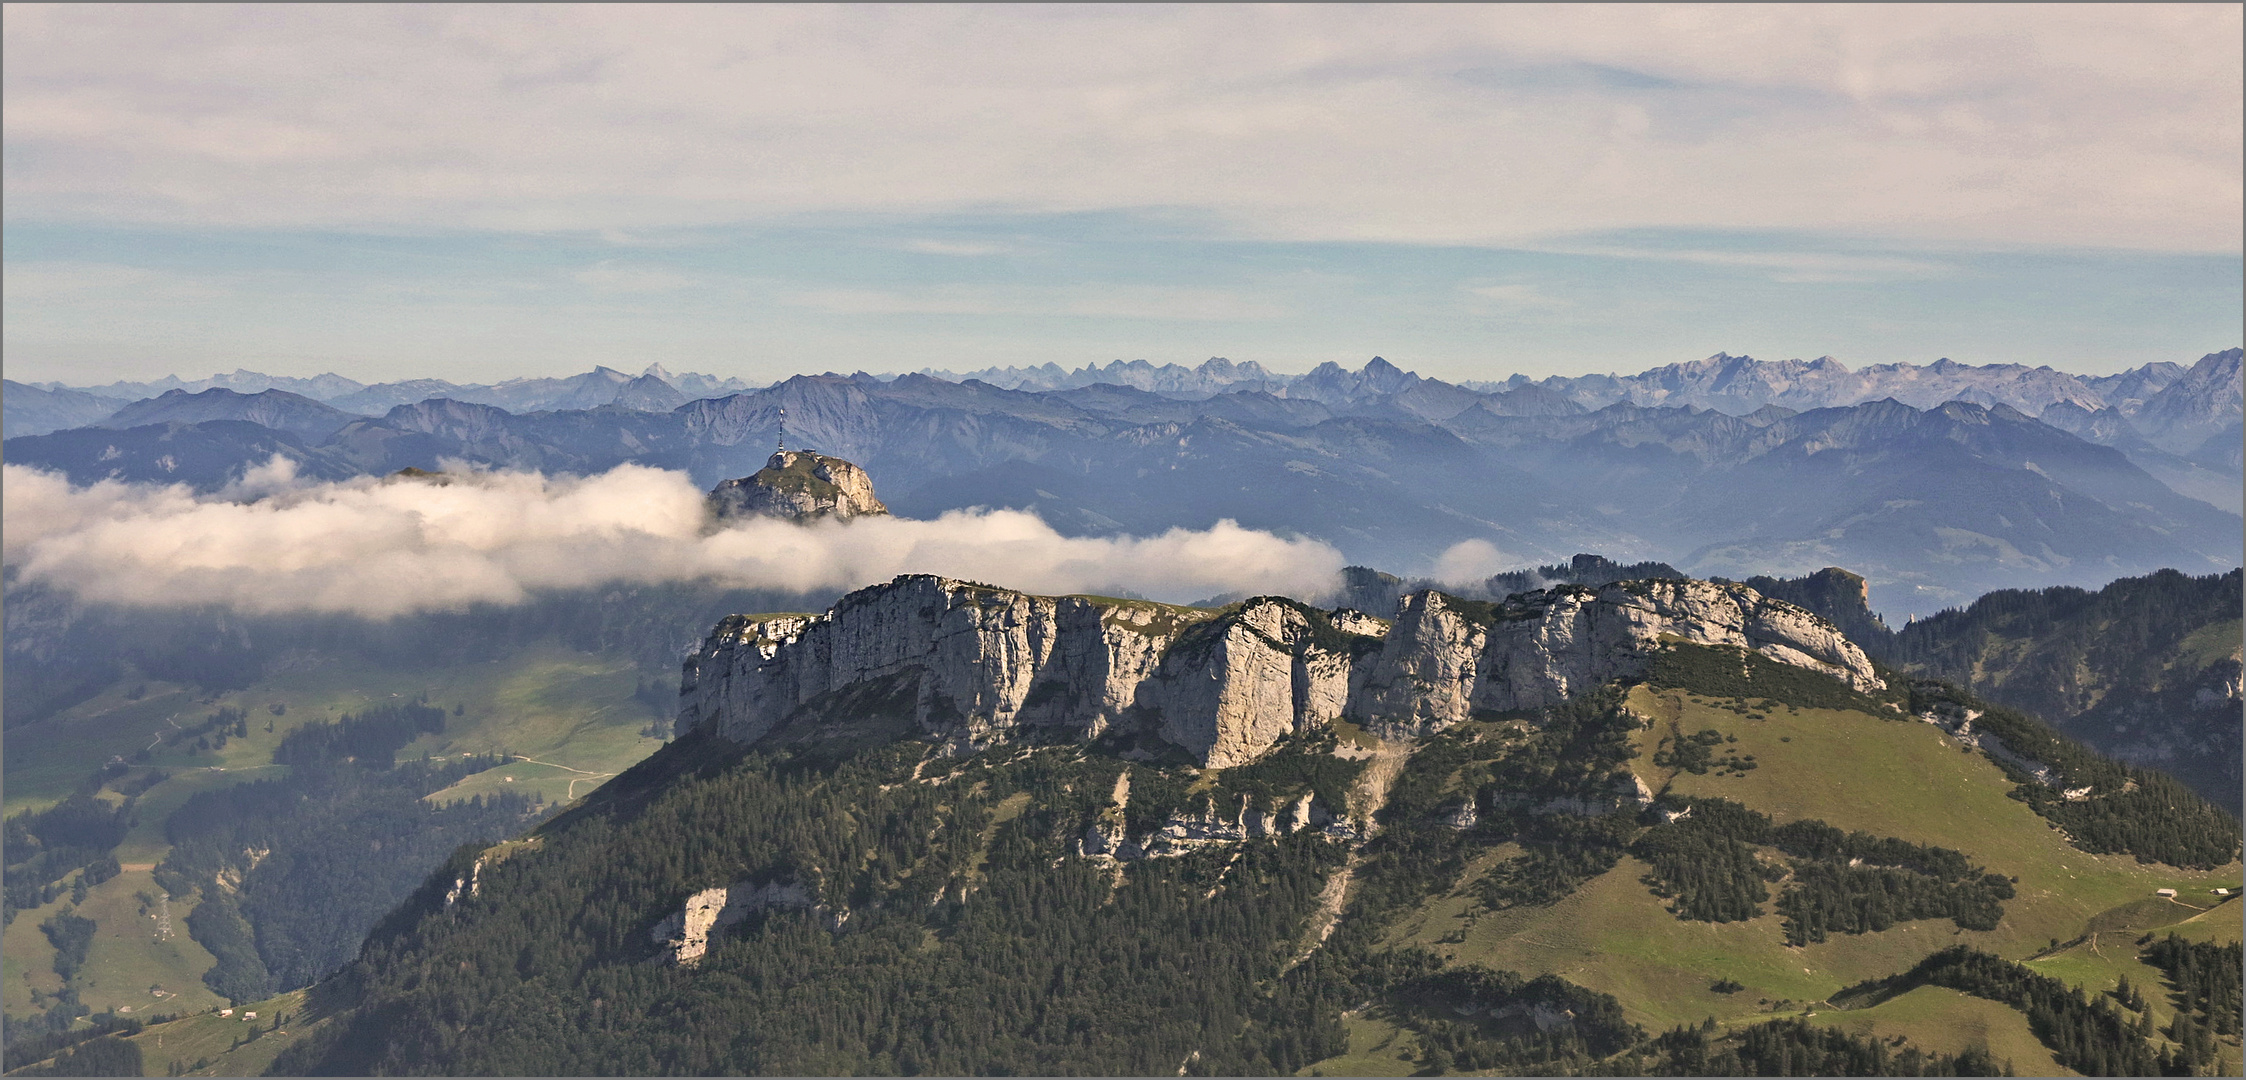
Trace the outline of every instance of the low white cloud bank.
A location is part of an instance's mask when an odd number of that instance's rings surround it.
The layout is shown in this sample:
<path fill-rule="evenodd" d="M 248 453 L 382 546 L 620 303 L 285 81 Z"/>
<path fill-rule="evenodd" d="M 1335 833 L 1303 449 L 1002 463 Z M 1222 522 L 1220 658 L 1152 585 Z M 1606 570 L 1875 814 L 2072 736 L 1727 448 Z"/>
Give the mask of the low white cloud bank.
<path fill-rule="evenodd" d="M 224 605 L 248 613 L 320 612 L 382 617 L 521 601 L 534 592 L 621 583 L 704 582 L 716 587 L 811 591 L 862 587 L 905 573 L 936 573 L 1044 594 L 1126 591 L 1175 602 L 1235 592 L 1317 595 L 1334 589 L 1343 557 L 1321 541 L 1285 538 L 1222 521 L 1207 530 L 1176 529 L 1149 537 L 1070 538 L 1032 514 L 1018 511 L 953 511 L 933 520 L 875 518 L 805 525 L 762 519 L 705 535 L 703 493 L 682 473 L 629 465 L 582 479 L 513 472 L 459 474 L 448 483 L 373 477 L 330 483 L 299 482 L 278 458 L 225 492 L 201 496 L 185 488 L 105 482 L 79 489 L 59 475 L 7 464 L 0 486 L 0 557 L 25 580 L 68 590 L 87 601 L 142 606 Z"/>
<path fill-rule="evenodd" d="M 1475 538 L 1459 542 L 1446 549 L 1436 560 L 1434 579 L 1440 583 L 1453 586 L 1478 585 L 1491 576 L 1509 569 L 1508 561 L 1497 548 L 1486 540 Z"/>

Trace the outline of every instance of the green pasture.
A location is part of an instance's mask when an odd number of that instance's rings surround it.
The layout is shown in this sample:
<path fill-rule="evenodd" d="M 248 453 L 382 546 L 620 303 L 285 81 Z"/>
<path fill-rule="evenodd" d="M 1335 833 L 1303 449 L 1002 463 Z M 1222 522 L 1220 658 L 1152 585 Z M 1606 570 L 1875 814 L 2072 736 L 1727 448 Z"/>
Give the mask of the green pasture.
<path fill-rule="evenodd" d="M 400 760 L 422 755 L 506 754 L 511 760 L 428 796 L 438 802 L 513 789 L 556 804 L 580 797 L 661 745 L 643 732 L 657 713 L 633 695 L 638 677 L 628 660 L 544 645 L 523 649 L 496 662 L 402 670 L 340 660 L 299 665 L 239 691 L 204 696 L 167 684 L 131 677 L 51 719 L 8 732 L 4 768 L 7 813 L 39 809 L 66 797 L 107 761 L 155 747 L 141 765 L 166 769 L 169 777 L 140 795 L 137 820 L 116 853 L 124 872 L 91 890 L 77 913 L 98 923 L 94 943 L 78 981 L 82 1001 L 96 1012 L 111 1007 L 166 1013 L 224 1005 L 200 980 L 215 960 L 189 937 L 184 920 L 193 899 L 173 898 L 171 940 L 159 941 L 138 897 L 159 895 L 150 873 L 169 853 L 165 819 L 198 792 L 286 774 L 270 757 L 282 738 L 299 725 L 383 705 L 421 700 L 448 710 L 447 730 L 401 749 Z M 32 1011 L 32 989 L 52 993 L 62 988 L 52 969 L 53 951 L 37 924 L 70 903 L 67 893 L 43 909 L 21 912 L 0 938 L 0 1002 L 11 1017 Z M 218 749 L 190 754 L 175 736 L 225 706 L 244 710 L 250 732 Z M 223 1071 L 246 1067 L 243 1048 Z M 150 1056 L 151 1068 L 162 1070 L 170 1057 Z M 138 701 L 126 696 L 134 687 L 145 687 Z"/>
<path fill-rule="evenodd" d="M 169 1076 L 174 1062 L 188 1075 L 217 1076 L 255 1076 L 264 1073 L 281 1050 L 325 1019 L 308 1015 L 310 992 L 299 990 L 245 1005 L 224 1017 L 214 1008 L 146 1029 L 129 1039 L 142 1050 L 145 1076 Z M 207 1063 L 200 1069 L 194 1068 L 198 1061 Z"/>
<path fill-rule="evenodd" d="M 1551 906 L 1486 911 L 1463 886 L 1487 869 L 1488 855 L 1469 869 L 1459 888 L 1438 894 L 1397 922 L 1390 940 L 1425 945 L 1455 963 L 1476 963 L 1529 975 L 1551 973 L 1618 997 L 1631 1019 L 1653 1032 L 1712 1016 L 1727 1027 L 1812 1010 L 1845 986 L 1905 970 L 1933 951 L 1963 943 L 2021 961 L 2086 933 L 2095 920 L 2109 927 L 2099 939 L 2106 955 L 2133 955 L 2128 943 L 2149 926 L 2210 927 L 2194 933 L 2237 935 L 2238 915 L 2201 914 L 2215 886 L 2237 887 L 2240 866 L 2198 872 L 2082 852 L 2006 792 L 2013 786 L 2000 771 L 1929 724 L 1852 712 L 1776 707 L 1754 720 L 1681 692 L 1638 689 L 1629 704 L 1654 725 L 1640 732 L 1634 770 L 1656 790 L 1733 799 L 1784 821 L 1814 816 L 1839 827 L 1959 849 L 1991 870 L 2019 876 L 2019 894 L 1993 932 L 1964 931 L 1947 920 L 1916 920 L 1877 934 L 1841 935 L 1802 948 L 1785 945 L 1773 904 L 1755 920 L 1721 924 L 1678 920 L 1641 880 L 1649 868 L 1630 857 Z M 1986 1030 L 1919 1022 L 1937 1013 L 1926 998 L 1909 995 L 1863 1014 L 1926 1049 L 1953 1050 L 1982 1043 L 2026 1072 L 2052 1067 L 2025 1028 L 1977 1006 Z M 1755 756 L 1758 767 L 1742 776 L 1678 773 L 1652 765 L 1653 751 L 1673 720 L 1687 734 L 1711 727 L 1739 740 L 1725 749 Z M 2095 991 L 2111 986 L 2111 975 L 2059 965 L 2052 972 Z M 1721 978 L 1742 983 L 1745 990 L 1723 995 L 1710 987 Z M 2153 896 L 2162 887 L 2177 888 L 2190 907 Z"/>
<path fill-rule="evenodd" d="M 2048 1048 L 2036 1039 L 2023 1013 L 2002 1004 L 1943 987 L 1920 987 L 1874 1007 L 1857 1010 L 1818 1010 L 1810 1022 L 1871 1038 L 1902 1034 L 1921 1049 L 1956 1054 L 1972 1049 L 1985 1049 L 2000 1066 L 2009 1064 L 2015 1076 L 2073 1076 L 2079 1074 L 2058 1064 Z"/>

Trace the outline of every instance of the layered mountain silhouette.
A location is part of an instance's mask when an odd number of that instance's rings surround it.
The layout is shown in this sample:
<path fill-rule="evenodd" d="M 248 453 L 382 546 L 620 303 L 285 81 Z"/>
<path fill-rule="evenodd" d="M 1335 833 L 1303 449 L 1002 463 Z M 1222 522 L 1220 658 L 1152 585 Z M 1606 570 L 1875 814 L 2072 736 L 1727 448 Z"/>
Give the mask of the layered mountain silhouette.
<path fill-rule="evenodd" d="M 174 375 L 148 382 L 124 382 L 84 388 L 5 382 L 5 428 L 9 437 L 38 434 L 103 422 L 130 405 L 179 393 L 205 400 L 200 407 L 220 414 L 231 407 L 242 411 L 207 418 L 246 419 L 249 406 L 211 404 L 232 399 L 203 397 L 212 390 L 249 398 L 277 390 L 359 416 L 377 416 L 397 406 L 438 398 L 498 406 L 513 412 L 589 409 L 607 406 L 646 411 L 669 411 L 688 400 L 750 389 L 742 380 L 691 373 L 673 374 L 657 363 L 636 377 L 605 367 L 567 378 L 523 378 L 492 384 L 460 384 L 441 379 L 419 379 L 369 385 L 332 373 L 309 378 L 275 376 L 243 369 L 198 380 L 183 380 Z"/>
<path fill-rule="evenodd" d="M 65 388 L 50 389 L 6 380 L 0 386 L 0 402 L 4 402 L 5 413 L 4 426 L 7 435 L 40 434 L 98 423 L 130 403 L 134 399 L 113 397 Z"/>
<path fill-rule="evenodd" d="M 268 390 L 248 395 L 217 387 L 196 394 L 177 388 L 154 398 L 128 404 L 100 422 L 100 427 L 125 429 L 168 424 L 194 424 L 212 420 L 245 421 L 321 443 L 359 416 L 284 390 Z"/>
<path fill-rule="evenodd" d="M 1805 574 L 1833 564 L 1857 568 L 1871 580 L 1875 605 L 1892 615 L 1928 614 L 1992 589 L 2092 584 L 2163 567 L 2216 573 L 2239 563 L 2242 521 L 2218 495 L 2238 487 L 2236 446 L 2223 456 L 2223 432 L 2237 430 L 2238 349 L 2200 360 L 2091 381 L 2043 369 L 1931 365 L 1908 374 L 1821 361 L 1774 364 L 1727 356 L 1632 377 L 1511 382 L 1486 391 L 1421 377 L 1377 357 L 1355 372 L 1330 363 L 1283 383 L 1255 366 L 1213 360 L 1197 369 L 1115 368 L 1075 372 L 1182 387 L 1182 371 L 1232 387 L 1220 393 L 1093 382 L 1058 390 L 1010 389 L 978 379 L 806 374 L 761 390 L 691 400 L 657 368 L 635 378 L 605 368 L 566 380 L 516 380 L 484 395 L 578 404 L 527 411 L 456 397 L 429 397 L 363 419 L 289 391 L 177 390 L 124 407 L 97 427 L 8 440 L 8 460 L 63 471 L 78 483 L 113 478 L 219 487 L 277 453 L 314 478 L 437 468 L 441 460 L 584 474 L 631 462 L 687 471 L 704 486 L 760 468 L 787 409 L 791 442 L 861 463 L 906 517 L 976 506 L 1032 509 L 1069 534 L 1147 533 L 1232 519 L 1250 527 L 1328 540 L 1354 561 L 1416 575 L 1459 541 L 1484 540 L 1515 566 L 1596 550 L 1705 575 Z M 2009 402 L 1873 400 L 1799 410 L 1786 403 L 1908 381 L 1920 397 L 1953 391 L 2041 407 L 2050 423 Z M 1599 401 L 1588 387 L 1603 379 L 1663 402 Z M 2162 447 L 2191 443 L 2204 464 Z"/>

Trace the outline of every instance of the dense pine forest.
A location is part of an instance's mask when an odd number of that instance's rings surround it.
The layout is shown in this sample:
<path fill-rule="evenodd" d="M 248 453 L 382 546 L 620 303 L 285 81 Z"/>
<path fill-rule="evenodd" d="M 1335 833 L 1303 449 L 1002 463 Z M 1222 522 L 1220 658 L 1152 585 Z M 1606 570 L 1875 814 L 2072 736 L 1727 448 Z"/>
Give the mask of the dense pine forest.
<path fill-rule="evenodd" d="M 1892 997 L 1919 986 L 1942 986 L 2013 1006 L 2024 1013 L 2037 1037 L 2054 1050 L 2059 1063 L 2088 1075 L 2190 1075 L 2212 1061 L 2212 1046 L 2183 1041 L 2177 1049 L 2157 1054 L 2148 1041 L 2150 1015 L 2139 1010 L 2135 1020 L 2113 995 L 2090 996 L 2052 977 L 2036 973 L 2022 965 L 1959 945 L 1928 957 L 1908 972 L 1836 995 L 1836 1001 L 1856 1000 L 1860 1005 Z"/>
<path fill-rule="evenodd" d="M 1647 881 L 1657 895 L 1673 899 L 1672 910 L 1679 918 L 1713 922 L 1739 921 L 1761 916 L 1769 882 L 1788 881 L 1776 904 L 1790 945 L 1825 941 L 1829 933 L 1869 934 L 1912 919 L 1946 918 L 1965 929 L 1994 929 L 2014 891 L 2006 877 L 1972 866 L 1961 852 L 1839 830 L 1814 819 L 1774 826 L 1766 815 L 1721 799 L 1691 799 L 1655 811 L 1675 819 L 1646 831 L 1630 849 L 1654 868 Z"/>
<path fill-rule="evenodd" d="M 1811 1025 L 1807 1020 L 1796 1018 L 1759 1023 L 1729 1036 L 1719 1036 L 1713 1024 L 1679 1027 L 1663 1033 L 1641 1052 L 1601 1063 L 1596 1075 L 1671 1076 L 1981 1076 L 2011 1075 L 1984 1050 L 1970 1049 L 1958 1054 L 1930 1053 L 1912 1046 Z"/>
<path fill-rule="evenodd" d="M 1913 674 L 1952 682 L 1984 699 L 2027 712 L 2115 757 L 2155 765 L 2237 816 L 2246 767 L 2236 729 L 2235 682 L 2240 663 L 2242 571 L 2196 577 L 2164 569 L 2146 576 L 2119 579 L 2096 591 L 2070 587 L 1990 592 L 1963 608 L 1947 610 L 1888 634 L 1884 627 L 1849 627 L 1850 635 L 1877 659 Z"/>
<path fill-rule="evenodd" d="M 136 817 L 136 796 L 128 794 L 114 803 L 95 797 L 106 778 L 121 774 L 122 770 L 106 770 L 81 789 L 51 808 L 10 818 L 5 822 L 5 898 L 0 917 L 12 924 L 18 912 L 43 906 L 66 891 L 61 880 L 84 867 L 95 873 L 114 873 L 112 850 L 122 841 Z"/>
<path fill-rule="evenodd" d="M 1905 627 L 1881 650 L 1891 663 L 1966 683 L 1997 641 L 2035 643 L 1978 690 L 2000 687 L 2005 699 L 2046 716 L 2071 715 L 2089 706 L 2085 696 L 2106 688 L 2084 681 L 2085 670 L 2125 679 L 2158 662 L 2165 652 L 2198 628 L 2241 618 L 2240 602 L 2246 571 L 2196 577 L 2165 569 L 2146 576 L 2119 579 L 2097 592 L 2067 585 L 2036 590 L 2000 590 L 1987 593 L 1963 608 L 1948 610 Z"/>

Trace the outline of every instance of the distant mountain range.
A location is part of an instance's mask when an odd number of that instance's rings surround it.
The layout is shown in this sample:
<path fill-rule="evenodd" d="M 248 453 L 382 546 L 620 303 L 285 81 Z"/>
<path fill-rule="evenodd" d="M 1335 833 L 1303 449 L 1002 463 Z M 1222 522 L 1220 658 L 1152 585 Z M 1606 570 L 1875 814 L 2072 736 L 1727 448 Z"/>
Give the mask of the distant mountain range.
<path fill-rule="evenodd" d="M 359 416 L 285 390 L 273 389 L 254 394 L 242 394 L 214 387 L 194 394 L 184 389 L 169 390 L 157 397 L 128 404 L 94 426 L 116 429 L 128 429 L 160 424 L 191 424 L 215 420 L 244 421 L 293 434 L 314 442 L 324 441 Z"/>
<path fill-rule="evenodd" d="M 2242 426 L 2241 349 L 2208 354 L 2191 366 L 2161 361 L 2108 376 L 2084 376 L 2015 364 L 1973 366 L 1942 359 L 1928 365 L 1884 364 L 1853 370 L 1831 357 L 1770 362 L 1725 354 L 1623 376 L 1604 374 L 1452 384 L 1406 372 L 1378 357 L 1356 372 L 1330 362 L 1299 375 L 1274 373 L 1256 363 L 1214 358 L 1194 367 L 1137 360 L 1068 370 L 1052 364 L 961 372 L 923 370 L 922 377 L 1034 393 L 1067 392 L 1092 402 L 1115 400 L 1114 390 L 1132 390 L 1187 402 L 1240 393 L 1321 405 L 1341 415 L 1383 405 L 1421 419 L 1446 423 L 1470 407 L 1501 415 L 1567 415 L 1624 403 L 1647 408 L 1691 406 L 1743 417 L 1771 405 L 1793 410 L 1841 407 L 1889 399 L 1923 410 L 1951 401 L 2009 407 L 2124 454 L 2176 492 L 2228 509 L 2237 506 L 2246 475 L 2246 426 Z M 459 384 L 432 378 L 370 385 L 331 373 L 299 379 L 242 370 L 193 381 L 176 378 L 85 387 L 5 382 L 5 427 L 8 436 L 35 435 L 106 422 L 137 401 L 217 390 L 249 395 L 278 390 L 360 416 L 379 416 L 398 406 L 440 398 L 520 413 L 608 408 L 667 413 L 688 403 L 756 389 L 736 378 L 669 372 L 653 364 L 637 377 L 605 367 L 567 378 L 524 378 L 493 384 Z M 161 411 L 130 414 L 137 423 Z M 891 383 L 900 376 L 866 376 Z"/>
<path fill-rule="evenodd" d="M 1643 407 L 1689 406 L 1746 416 L 1770 404 L 1800 410 L 1855 405 L 1889 398 L 1922 410 L 1951 401 L 2006 405 L 2088 439 L 2122 449 L 2134 462 L 2180 492 L 2225 507 L 2236 506 L 2246 429 L 2241 427 L 2241 349 L 2207 354 L 2191 367 L 2160 361 L 2108 376 L 2084 376 L 2020 364 L 1966 365 L 1944 358 L 1927 365 L 1892 363 L 1853 370 L 1832 357 L 1771 362 L 1721 353 L 1699 361 L 1667 365 L 1630 376 L 1601 374 L 1450 384 L 1409 375 L 1376 358 L 1374 367 L 1355 374 L 1329 362 L 1301 376 L 1276 375 L 1255 364 L 1213 358 L 1196 368 L 1120 361 L 1068 371 L 1051 364 L 1028 368 L 993 368 L 969 373 L 922 372 L 951 381 L 977 379 L 1002 388 L 1041 391 L 1115 384 L 1167 395 L 1205 395 L 1252 390 L 1334 404 L 1425 388 L 1418 400 L 1397 403 L 1428 418 L 1459 400 L 1456 390 L 1508 396 L 1507 408 L 1565 412 L 1570 404 L 1587 412 L 1622 402 Z"/>
<path fill-rule="evenodd" d="M 516 413 L 611 406 L 665 412 L 693 398 L 724 395 L 752 388 L 741 380 L 693 373 L 673 374 L 657 363 L 636 377 L 603 366 L 568 378 L 522 378 L 491 384 L 459 384 L 440 379 L 421 379 L 369 385 L 332 373 L 304 379 L 242 370 L 194 381 L 171 376 L 148 382 L 123 382 L 87 387 L 6 382 L 6 431 L 10 436 L 37 434 L 100 422 L 133 403 L 179 393 L 191 396 L 216 389 L 250 397 L 274 390 L 360 416 L 377 416 L 399 405 L 440 398 L 497 406 Z"/>
<path fill-rule="evenodd" d="M 314 479 L 441 467 L 444 461 L 584 474 L 631 462 L 688 471 L 703 486 L 756 471 L 770 451 L 785 407 L 790 445 L 844 457 L 867 468 L 893 511 L 916 518 L 971 506 L 1028 508 L 1071 535 L 1146 534 L 1233 518 L 1245 526 L 1328 540 L 1353 562 L 1424 576 L 1453 544 L 1482 539 L 1512 566 L 1593 550 L 1704 575 L 1803 574 L 1837 564 L 1866 574 L 1877 606 L 1893 615 L 1934 612 L 1996 588 L 2090 585 L 2170 566 L 2198 575 L 2238 566 L 2245 538 L 2235 457 L 2205 456 L 2206 502 L 2177 494 L 2182 484 L 2143 463 L 2181 460 L 2151 444 L 2134 420 L 2079 378 L 1999 372 L 1988 385 L 2079 387 L 2044 409 L 2101 417 L 2117 447 L 2040 420 L 2013 404 L 1953 400 L 1923 408 L 1891 399 L 1806 409 L 1768 401 L 1739 416 L 1689 402 L 1584 404 L 1580 389 L 1549 380 L 1486 391 L 1421 377 L 1376 358 L 1354 372 L 1329 363 L 1273 389 L 1263 379 L 1215 394 L 1098 382 L 1042 392 L 915 375 L 799 376 L 765 389 L 690 400 L 658 370 L 634 378 L 606 369 L 563 380 L 522 380 L 488 390 L 577 406 L 518 411 L 492 403 L 434 396 L 366 418 L 287 390 L 176 389 L 86 426 L 6 440 L 6 460 L 60 470 L 81 484 L 107 478 L 219 487 L 277 453 Z M 2239 421 L 2238 349 L 2171 373 L 2147 369 L 2103 383 L 2167 438 Z M 1730 408 L 1743 409 L 1777 366 L 1726 357 L 1675 370 L 1673 398 L 1706 392 L 1729 369 Z M 76 400 L 49 388 L 34 403 L 54 414 Z M 1923 381 L 1963 379 L 1969 368 L 1923 372 Z M 1213 361 L 1200 371 L 1212 378 L 1249 369 Z"/>

